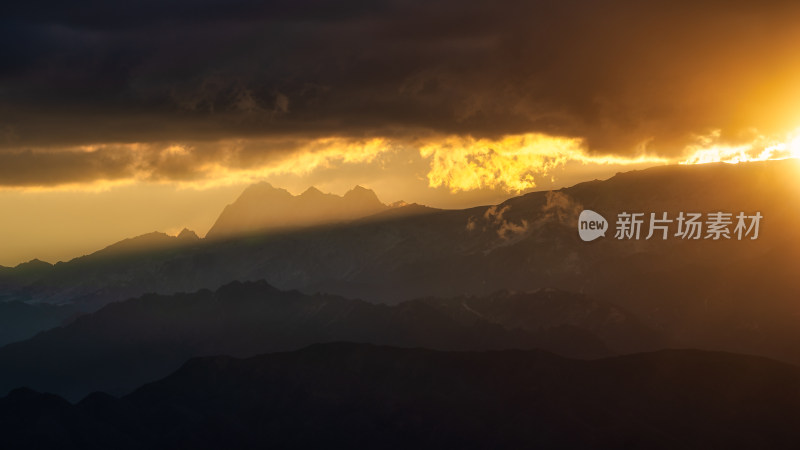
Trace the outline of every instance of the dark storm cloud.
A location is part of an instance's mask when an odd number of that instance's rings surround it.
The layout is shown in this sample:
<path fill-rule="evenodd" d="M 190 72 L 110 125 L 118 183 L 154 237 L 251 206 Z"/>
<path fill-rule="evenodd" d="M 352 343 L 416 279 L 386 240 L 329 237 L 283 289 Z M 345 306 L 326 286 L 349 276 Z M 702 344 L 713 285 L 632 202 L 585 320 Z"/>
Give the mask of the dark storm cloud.
<path fill-rule="evenodd" d="M 700 1 L 696 2 L 586 1 L 296 1 L 270 2 L 203 0 L 116 2 L 97 0 L 79 3 L 44 1 L 21 2 L 5 11 L 0 23 L 0 147 L 19 156 L 23 149 L 108 142 L 205 141 L 237 137 L 413 135 L 428 132 L 494 136 L 507 133 L 538 132 L 586 138 L 591 150 L 629 154 L 644 144 L 663 155 L 677 154 L 693 136 L 719 127 L 730 140 L 749 127 L 770 132 L 797 125 L 800 101 L 800 59 L 796 58 L 800 15 L 794 2 Z"/>
<path fill-rule="evenodd" d="M 267 166 L 283 162 L 286 156 L 301 151 L 309 152 L 314 150 L 315 141 L 311 139 L 272 138 L 266 139 L 233 140 L 180 144 L 173 142 L 162 142 L 94 145 L 77 147 L 0 152 L 0 187 L 55 187 L 67 184 L 95 184 L 106 181 L 132 180 L 163 181 L 183 181 L 188 182 L 206 180 L 210 172 L 219 169 L 237 171 Z"/>
<path fill-rule="evenodd" d="M 0 153 L 0 185 L 7 186 L 53 186 L 74 183 L 91 183 L 104 180 L 113 180 L 129 178 L 134 175 L 136 165 L 130 152 L 101 150 L 93 152 L 69 151 L 63 151 L 52 153 L 45 153 L 28 151 Z"/>

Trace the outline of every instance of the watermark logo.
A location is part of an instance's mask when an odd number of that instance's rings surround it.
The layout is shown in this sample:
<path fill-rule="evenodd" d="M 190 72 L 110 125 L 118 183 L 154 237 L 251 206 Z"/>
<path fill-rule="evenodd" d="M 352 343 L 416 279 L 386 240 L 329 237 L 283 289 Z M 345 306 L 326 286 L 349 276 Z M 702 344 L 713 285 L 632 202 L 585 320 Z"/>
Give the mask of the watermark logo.
<path fill-rule="evenodd" d="M 705 214 L 693 212 L 689 213 L 680 212 L 677 216 L 669 217 L 667 212 L 658 213 L 622 212 L 617 215 L 614 238 L 618 240 L 660 239 L 665 240 L 671 237 L 686 240 L 698 240 L 702 239 L 719 240 L 733 239 L 742 240 L 747 238 L 754 240 L 758 238 L 760 223 L 763 217 L 760 212 L 750 215 L 741 212 L 736 215 L 728 212 L 718 211 Z M 608 223 L 602 215 L 590 210 L 585 210 L 580 213 L 578 224 L 579 237 L 584 241 L 592 241 L 606 234 Z"/>
<path fill-rule="evenodd" d="M 583 210 L 580 214 L 578 224 L 579 237 L 585 242 L 592 241 L 602 236 L 604 237 L 608 227 L 608 223 L 602 215 L 590 210 Z"/>

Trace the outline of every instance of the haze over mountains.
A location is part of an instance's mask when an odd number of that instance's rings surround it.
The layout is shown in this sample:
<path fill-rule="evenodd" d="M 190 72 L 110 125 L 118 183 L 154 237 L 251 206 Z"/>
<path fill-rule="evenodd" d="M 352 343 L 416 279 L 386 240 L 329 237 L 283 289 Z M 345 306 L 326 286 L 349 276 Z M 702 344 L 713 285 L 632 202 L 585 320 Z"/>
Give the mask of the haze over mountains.
<path fill-rule="evenodd" d="M 206 235 L 209 240 L 280 229 L 343 222 L 378 213 L 390 207 L 381 203 L 373 191 L 357 186 L 342 196 L 322 192 L 312 186 L 301 194 L 294 196 L 284 189 L 275 188 L 268 183 L 264 182 L 249 186 L 234 202 L 226 207 Z"/>
<path fill-rule="evenodd" d="M 669 345 L 755 353 L 791 361 L 800 361 L 800 333 L 795 326 L 800 312 L 796 300 L 800 295 L 794 268 L 800 249 L 798 239 L 800 192 L 797 160 L 729 165 L 669 166 L 618 174 L 609 180 L 588 182 L 556 191 L 536 192 L 511 199 L 499 205 L 459 210 L 434 210 L 412 205 L 390 209 L 362 219 L 321 227 L 274 230 L 237 239 L 181 239 L 164 236 L 146 238 L 162 244 L 138 251 L 136 245 L 117 246 L 55 266 L 39 263 L 0 271 L 0 282 L 5 300 L 67 304 L 88 312 L 108 303 L 155 292 L 165 294 L 217 288 L 234 280 L 265 280 L 277 289 L 297 289 L 306 293 L 324 292 L 375 302 L 393 303 L 426 296 L 448 298 L 464 295 L 488 295 L 503 289 L 525 292 L 547 287 L 586 294 L 596 300 L 618 305 L 664 337 Z M 678 212 L 762 212 L 761 234 L 757 240 L 721 240 L 643 239 L 618 241 L 611 236 L 589 243 L 578 240 L 576 216 L 584 208 L 600 212 L 612 223 L 619 212 L 667 213 L 674 218 Z"/>
<path fill-rule="evenodd" d="M 234 282 L 217 290 L 167 296 L 153 294 L 106 306 L 96 313 L 80 317 L 69 325 L 44 332 L 33 338 L 0 348 L 0 396 L 21 385 L 78 400 L 93 391 L 125 393 L 143 383 L 165 376 L 191 357 L 214 355 L 250 356 L 273 351 L 295 350 L 314 343 L 343 341 L 450 350 L 479 350 L 513 348 L 539 348 L 574 357 L 597 357 L 628 351 L 658 348 L 657 334 L 619 307 L 590 299 L 583 295 L 550 290 L 527 293 L 496 292 L 493 296 L 446 299 L 421 299 L 392 306 L 380 305 L 323 294 L 308 296 L 295 291 L 280 291 L 263 282 Z"/>
<path fill-rule="evenodd" d="M 589 361 L 572 360 L 539 351 L 471 352 L 507 349 L 544 349 L 567 357 L 594 358 L 674 347 L 732 351 L 800 363 L 800 285 L 796 281 L 800 193 L 797 160 L 733 165 L 673 166 L 617 174 L 610 179 L 516 197 L 501 204 L 460 210 L 438 210 L 417 205 L 382 206 L 371 191 L 357 188 L 341 198 L 310 191 L 297 197 L 265 185 L 255 185 L 224 211 L 207 239 L 185 229 L 177 237 L 155 232 L 122 241 L 92 254 L 54 265 L 36 261 L 0 270 L 4 330 L 0 350 L 0 396 L 0 429 L 9 440 L 49 448 L 262 447 L 268 445 L 318 448 L 319 442 L 364 446 L 386 441 L 419 448 L 458 443 L 466 447 L 514 448 L 531 442 L 545 446 L 655 448 L 790 448 L 797 440 L 800 377 L 797 367 L 757 357 L 696 351 L 665 351 Z M 668 214 L 725 212 L 763 215 L 758 239 L 684 240 L 672 234 L 666 239 L 615 239 L 612 232 L 592 243 L 579 240 L 576 219 L 584 208 L 599 212 L 613 225 L 620 212 Z M 58 397 L 17 388 L 24 386 L 78 401 L 94 390 L 104 391 L 73 405 Z M 321 223 L 313 208 L 328 208 L 334 222 Z M 305 346 L 340 341 L 387 345 L 405 349 L 348 344 Z M 126 395 L 137 387 L 178 370 L 171 376 Z M 279 211 L 295 211 L 283 223 Z M 419 348 L 462 352 L 437 353 Z"/>

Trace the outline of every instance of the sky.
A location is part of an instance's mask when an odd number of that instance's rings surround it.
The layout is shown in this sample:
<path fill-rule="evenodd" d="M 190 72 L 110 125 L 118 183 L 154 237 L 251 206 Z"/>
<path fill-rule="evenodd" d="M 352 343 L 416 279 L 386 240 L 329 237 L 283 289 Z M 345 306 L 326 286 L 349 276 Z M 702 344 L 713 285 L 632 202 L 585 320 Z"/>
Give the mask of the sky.
<path fill-rule="evenodd" d="M 383 202 L 404 200 L 448 209 L 491 203 L 532 190 L 556 188 L 653 165 L 793 157 L 800 155 L 800 59 L 798 55 L 800 4 L 792 1 L 600 1 L 353 0 L 349 1 L 145 0 L 137 2 L 87 1 L 79 5 L 49 0 L 32 0 L 5 7 L 0 26 L 0 265 L 12 265 L 34 258 L 55 262 L 87 253 L 124 238 L 154 231 L 176 233 L 186 226 L 203 236 L 221 210 L 251 183 L 264 180 L 298 194 L 311 185 L 339 195 L 357 184 L 374 189 Z"/>

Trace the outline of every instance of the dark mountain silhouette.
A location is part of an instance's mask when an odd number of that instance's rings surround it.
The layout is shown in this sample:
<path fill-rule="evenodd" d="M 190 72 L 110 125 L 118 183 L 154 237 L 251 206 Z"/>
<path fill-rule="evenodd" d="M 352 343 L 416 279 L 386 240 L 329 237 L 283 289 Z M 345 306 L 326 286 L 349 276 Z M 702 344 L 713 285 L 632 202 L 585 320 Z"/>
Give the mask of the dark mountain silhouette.
<path fill-rule="evenodd" d="M 246 448 L 506 448 L 749 449 L 754 448 L 791 449 L 800 438 L 800 368 L 763 358 L 726 353 L 689 350 L 670 350 L 589 361 L 567 359 L 539 351 L 446 352 L 349 344 L 326 344 L 288 353 L 276 353 L 245 359 L 210 357 L 190 360 L 173 374 L 119 399 L 96 392 L 74 406 L 54 396 L 21 389 L 0 400 L 0 431 L 6 443 L 14 448 L 149 448 L 237 449 Z"/>
<path fill-rule="evenodd" d="M 0 395 L 22 385 L 76 399 L 92 391 L 125 392 L 145 382 L 165 376 L 190 357 L 220 354 L 250 356 L 267 352 L 296 349 L 318 342 L 346 341 L 452 350 L 476 350 L 514 348 L 541 348 L 569 356 L 596 357 L 614 353 L 598 335 L 611 335 L 648 348 L 656 346 L 652 332 L 639 325 L 637 319 L 616 307 L 564 292 L 546 291 L 529 294 L 498 293 L 489 299 L 419 300 L 393 306 L 379 305 L 327 295 L 305 295 L 295 291 L 280 291 L 263 282 L 240 283 L 236 281 L 217 290 L 167 296 L 151 295 L 106 306 L 96 313 L 80 317 L 71 324 L 42 333 L 31 339 L 0 348 Z M 499 297 L 517 317 L 513 323 L 495 315 L 493 306 Z M 464 313 L 457 305 L 488 311 L 486 317 L 463 318 Z M 546 318 L 556 309 L 578 312 L 591 309 L 591 316 L 582 317 L 569 313 Z"/>
<path fill-rule="evenodd" d="M 159 232 L 153 232 L 133 238 L 126 239 L 117 243 L 111 245 L 89 256 L 91 257 L 114 256 L 122 256 L 128 254 L 136 254 L 186 246 L 184 245 L 197 243 L 200 239 L 195 232 L 184 228 L 177 236 L 171 236 L 165 233 Z"/>
<path fill-rule="evenodd" d="M 32 260 L 13 267 L 8 267 L 0 266 L 0 296 L 6 301 L 6 296 L 10 295 L 16 288 L 34 283 L 52 272 L 54 265 L 37 259 Z M 16 298 L 20 300 L 30 300 L 28 299 L 22 299 Z"/>
<path fill-rule="evenodd" d="M 49 329 L 63 324 L 80 314 L 70 305 L 60 306 L 45 304 L 29 304 L 17 301 L 0 302 L 0 345 L 30 338 L 42 330 Z"/>
<path fill-rule="evenodd" d="M 132 449 L 143 448 L 142 444 L 148 440 L 145 436 L 132 437 L 120 430 L 127 428 L 125 423 L 109 424 L 105 421 L 109 418 L 94 417 L 91 410 L 82 406 L 74 406 L 62 398 L 51 394 L 43 394 L 24 388 L 13 390 L 7 397 L 0 399 L 0 418 L 4 448 L 25 449 Z M 118 400 L 111 398 L 115 405 L 119 404 Z"/>
<path fill-rule="evenodd" d="M 451 211 L 425 210 L 403 215 L 404 207 L 342 224 L 279 231 L 227 240 L 201 240 L 194 243 L 124 254 L 96 254 L 30 272 L 24 276 L 0 271 L 4 299 L 56 303 L 71 303 L 84 310 L 151 292 L 168 293 L 213 289 L 231 281 L 265 279 L 276 288 L 330 293 L 377 302 L 392 303 L 427 296 L 448 298 L 463 295 L 485 296 L 502 289 L 529 291 L 547 287 L 583 293 L 596 300 L 616 304 L 636 315 L 649 328 L 658 330 L 672 346 L 717 349 L 764 355 L 800 363 L 800 331 L 797 326 L 800 285 L 796 281 L 796 262 L 800 254 L 797 232 L 800 226 L 800 190 L 797 183 L 798 161 L 791 160 L 731 165 L 667 166 L 617 174 L 606 181 L 593 181 L 552 192 L 536 192 L 513 198 L 499 205 Z M 584 208 L 600 212 L 614 226 L 618 212 L 667 213 L 674 219 L 678 212 L 761 212 L 763 218 L 758 240 L 714 240 L 648 239 L 621 241 L 609 236 L 590 243 L 580 241 L 577 234 L 577 214 Z"/>
<path fill-rule="evenodd" d="M 192 242 L 196 241 L 200 239 L 198 235 L 192 230 L 190 230 L 186 228 L 184 228 L 176 237 L 180 240 L 186 242 Z"/>
<path fill-rule="evenodd" d="M 216 239 L 267 231 L 297 227 L 349 221 L 367 216 L 386 210 L 388 207 L 381 202 L 373 191 L 357 186 L 343 195 L 326 194 L 313 187 L 296 196 L 283 189 L 275 188 L 268 183 L 263 182 L 247 188 L 233 204 L 227 205 L 207 234 L 207 238 Z"/>
<path fill-rule="evenodd" d="M 140 295 L 146 292 L 161 291 L 164 284 L 171 284 L 170 277 L 177 278 L 176 274 L 165 271 L 161 261 L 179 259 L 197 250 L 202 241 L 193 231 L 185 229 L 177 237 L 158 232 L 150 233 L 118 242 L 91 254 L 53 265 L 36 260 L 10 268 L 0 268 L 0 301 L 8 302 L 19 301 L 29 303 L 67 305 L 79 312 L 91 312 L 111 301 L 117 301 Z"/>
<path fill-rule="evenodd" d="M 657 334 L 646 326 L 632 314 L 614 305 L 598 301 L 585 295 L 569 293 L 553 289 L 540 289 L 534 292 L 511 292 L 504 290 L 484 296 L 473 296 L 444 299 L 440 298 L 428 298 L 410 301 L 406 304 L 422 304 L 431 306 L 463 324 L 469 326 L 485 321 L 513 330 L 519 329 L 533 331 L 552 328 L 555 324 L 573 326 L 588 331 L 600 337 L 608 347 L 619 353 L 628 353 L 657 348 L 663 344 Z"/>

